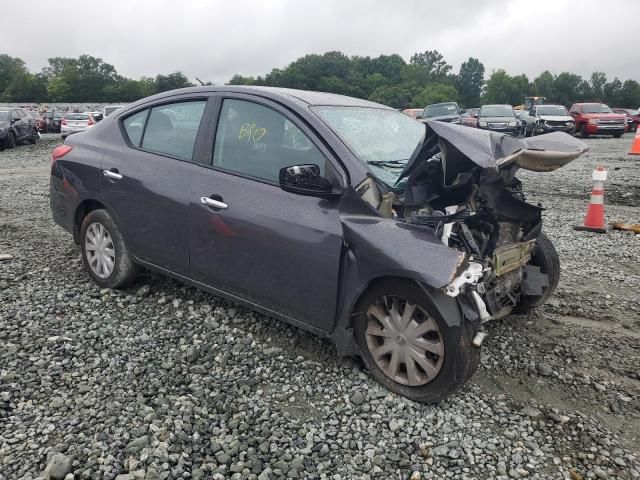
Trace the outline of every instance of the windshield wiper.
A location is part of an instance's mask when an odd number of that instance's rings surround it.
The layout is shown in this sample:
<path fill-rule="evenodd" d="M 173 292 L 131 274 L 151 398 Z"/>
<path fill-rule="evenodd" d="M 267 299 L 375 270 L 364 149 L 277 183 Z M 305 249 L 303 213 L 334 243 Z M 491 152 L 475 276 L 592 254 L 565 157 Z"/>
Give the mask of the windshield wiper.
<path fill-rule="evenodd" d="M 408 161 L 408 159 L 404 159 L 406 160 L 378 160 L 366 161 L 366 163 L 371 165 L 378 166 L 402 167 L 404 167 Z"/>

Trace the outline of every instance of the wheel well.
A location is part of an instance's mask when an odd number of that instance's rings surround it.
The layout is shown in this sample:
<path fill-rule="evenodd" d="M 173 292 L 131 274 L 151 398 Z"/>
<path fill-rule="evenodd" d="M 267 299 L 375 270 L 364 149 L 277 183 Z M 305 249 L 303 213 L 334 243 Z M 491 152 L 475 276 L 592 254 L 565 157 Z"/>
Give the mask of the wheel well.
<path fill-rule="evenodd" d="M 75 213 L 74 220 L 73 234 L 75 242 L 78 243 L 80 242 L 80 229 L 83 221 L 86 216 L 92 211 L 105 208 L 105 206 L 98 201 L 90 199 L 83 201 L 77 208 Z"/>
<path fill-rule="evenodd" d="M 415 280 L 407 277 L 389 276 L 380 276 L 382 277 L 377 277 L 369 281 L 359 294 L 353 303 L 352 308 L 350 314 L 349 326 L 351 326 L 353 321 L 353 317 L 358 313 L 361 306 L 360 304 L 363 298 L 369 290 L 373 288 L 382 283 L 393 282 L 409 282 L 417 284 L 421 287 L 421 284 Z"/>

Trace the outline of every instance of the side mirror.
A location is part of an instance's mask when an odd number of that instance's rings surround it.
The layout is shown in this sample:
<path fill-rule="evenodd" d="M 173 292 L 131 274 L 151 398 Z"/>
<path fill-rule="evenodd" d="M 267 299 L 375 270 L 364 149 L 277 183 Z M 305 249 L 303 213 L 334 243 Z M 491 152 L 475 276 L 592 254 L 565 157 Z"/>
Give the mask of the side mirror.
<path fill-rule="evenodd" d="M 328 196 L 335 195 L 333 184 L 327 178 L 320 176 L 320 169 L 317 165 L 311 164 L 297 165 L 281 168 L 279 172 L 279 180 L 280 186 L 283 190 L 301 195 L 316 196 Z"/>
<path fill-rule="evenodd" d="M 478 113 L 474 113 L 473 112 L 472 117 L 477 119 L 478 117 L 479 119 L 479 115 Z"/>
<path fill-rule="evenodd" d="M 422 119 L 423 118 L 421 112 L 420 114 L 416 114 L 415 119 L 418 120 Z"/>

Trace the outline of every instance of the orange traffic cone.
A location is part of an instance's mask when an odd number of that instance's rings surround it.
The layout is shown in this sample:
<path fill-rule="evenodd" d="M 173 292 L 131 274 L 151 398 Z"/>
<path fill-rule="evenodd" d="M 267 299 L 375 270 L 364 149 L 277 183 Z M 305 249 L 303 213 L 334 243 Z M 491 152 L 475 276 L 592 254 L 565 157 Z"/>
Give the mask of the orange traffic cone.
<path fill-rule="evenodd" d="M 607 178 L 607 172 L 603 166 L 599 165 L 594 171 L 592 176 L 594 183 L 592 190 L 591 197 L 584 220 L 583 225 L 574 227 L 575 230 L 588 231 L 603 233 L 608 232 L 612 227 L 605 225 L 604 200 L 604 182 Z"/>
<path fill-rule="evenodd" d="M 631 155 L 640 155 L 640 128 L 636 128 L 636 134 L 629 153 Z"/>

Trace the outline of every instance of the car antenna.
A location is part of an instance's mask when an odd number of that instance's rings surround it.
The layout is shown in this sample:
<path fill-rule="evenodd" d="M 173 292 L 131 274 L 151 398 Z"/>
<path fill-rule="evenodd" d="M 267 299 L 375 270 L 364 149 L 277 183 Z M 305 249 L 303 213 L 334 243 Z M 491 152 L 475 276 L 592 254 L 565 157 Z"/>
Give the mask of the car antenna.
<path fill-rule="evenodd" d="M 205 86 L 205 83 L 201 81 L 198 77 L 195 77 L 197 81 L 202 85 L 200 86 Z"/>

